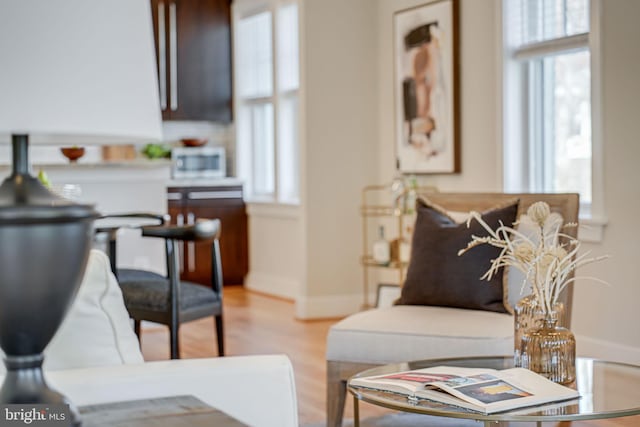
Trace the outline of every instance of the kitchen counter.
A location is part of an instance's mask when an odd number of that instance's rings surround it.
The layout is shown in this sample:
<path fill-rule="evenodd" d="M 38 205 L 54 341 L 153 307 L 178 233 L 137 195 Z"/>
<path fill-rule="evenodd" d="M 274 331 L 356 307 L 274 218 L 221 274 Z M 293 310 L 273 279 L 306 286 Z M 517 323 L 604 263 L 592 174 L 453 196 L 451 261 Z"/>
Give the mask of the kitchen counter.
<path fill-rule="evenodd" d="M 211 178 L 203 178 L 181 179 L 170 179 L 167 183 L 167 187 L 213 187 L 236 186 L 242 186 L 243 182 L 241 179 L 233 177 L 227 177 L 225 178 L 219 178 L 215 179 Z"/>
<path fill-rule="evenodd" d="M 243 180 L 234 177 L 216 178 L 191 178 L 177 179 L 171 178 L 172 161 L 168 159 L 160 159 L 150 160 L 141 158 L 133 160 L 96 162 L 60 163 L 39 163 L 32 166 L 32 173 L 36 174 L 43 169 L 49 176 L 54 175 L 62 182 L 68 183 L 78 179 L 97 181 L 117 181 L 141 179 L 155 179 L 164 181 L 165 187 L 216 187 L 243 186 Z M 6 164 L 0 164 L 0 175 L 5 175 L 11 172 L 11 166 Z"/>
<path fill-rule="evenodd" d="M 107 168 L 110 169 L 121 169 L 125 168 L 142 169 L 147 169 L 171 167 L 172 163 L 169 159 L 148 160 L 144 159 L 135 159 L 137 160 L 119 161 L 89 162 L 67 163 L 36 163 L 32 165 L 32 169 L 35 171 L 42 169 L 47 170 L 87 170 Z M 9 169 L 12 167 L 8 164 L 0 164 L 0 169 Z"/>

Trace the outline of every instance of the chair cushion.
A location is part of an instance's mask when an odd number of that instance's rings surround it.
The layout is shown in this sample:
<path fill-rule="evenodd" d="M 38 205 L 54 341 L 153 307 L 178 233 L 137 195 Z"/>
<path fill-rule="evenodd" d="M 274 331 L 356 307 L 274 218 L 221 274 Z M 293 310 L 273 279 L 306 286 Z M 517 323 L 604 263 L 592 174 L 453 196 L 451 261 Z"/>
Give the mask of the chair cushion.
<path fill-rule="evenodd" d="M 118 275 L 126 306 L 130 309 L 144 310 L 157 312 L 162 311 L 168 311 L 170 306 L 169 295 L 169 280 L 163 276 L 155 273 L 145 271 L 129 269 L 119 269 Z M 219 303 L 221 298 L 211 288 L 185 281 L 181 281 L 180 294 L 180 309 L 187 310 Z"/>
<path fill-rule="evenodd" d="M 471 240 L 472 235 L 484 236 L 488 234 L 477 221 L 471 222 L 468 228 L 466 223 L 459 224 L 442 209 L 426 200 L 420 199 L 417 204 L 417 216 L 412 244 L 411 257 L 399 303 L 405 305 L 429 305 L 464 308 L 500 312 L 507 312 L 503 299 L 503 279 L 502 270 L 487 282 L 480 279 L 489 268 L 491 261 L 499 256 L 500 249 L 489 245 L 481 245 L 458 257 L 458 251 L 466 247 Z M 483 213 L 482 218 L 489 226 L 495 228 L 501 223 L 510 224 L 514 222 L 518 207 L 517 199 L 508 204 Z"/>
<path fill-rule="evenodd" d="M 108 257 L 101 251 L 91 250 L 86 271 L 77 295 L 66 317 L 45 352 L 45 368 L 51 370 L 137 363 L 143 363 L 143 358 L 127 312 L 124 305 L 121 291 L 111 270 Z"/>
<path fill-rule="evenodd" d="M 135 269 L 129 269 L 121 268 L 117 270 L 119 283 L 127 282 L 148 281 L 162 281 L 167 279 L 166 276 L 161 275 L 157 273 L 150 271 Z"/>
<path fill-rule="evenodd" d="M 513 350 L 513 317 L 508 314 L 486 311 L 432 306 L 409 306 L 405 305 L 369 310 L 357 313 L 346 318 L 331 327 L 327 341 L 327 360 L 368 363 L 389 363 L 414 360 L 448 357 L 510 355 Z"/>

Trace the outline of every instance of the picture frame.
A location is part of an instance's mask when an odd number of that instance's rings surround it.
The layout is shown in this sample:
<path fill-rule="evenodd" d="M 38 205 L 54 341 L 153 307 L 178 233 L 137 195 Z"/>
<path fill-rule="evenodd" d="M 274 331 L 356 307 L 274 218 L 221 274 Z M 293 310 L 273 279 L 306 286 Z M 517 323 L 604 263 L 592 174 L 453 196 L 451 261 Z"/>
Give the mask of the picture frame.
<path fill-rule="evenodd" d="M 429 3 L 396 12 L 393 19 L 394 49 L 394 80 L 396 136 L 395 147 L 397 166 L 400 172 L 410 174 L 460 173 L 459 120 L 458 0 L 437 0 Z"/>

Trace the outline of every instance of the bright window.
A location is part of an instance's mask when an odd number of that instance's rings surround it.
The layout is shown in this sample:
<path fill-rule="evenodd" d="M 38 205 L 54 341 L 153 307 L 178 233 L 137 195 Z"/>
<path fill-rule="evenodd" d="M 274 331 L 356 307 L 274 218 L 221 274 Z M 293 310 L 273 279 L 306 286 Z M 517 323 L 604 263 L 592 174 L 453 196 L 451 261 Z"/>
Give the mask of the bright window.
<path fill-rule="evenodd" d="M 557 192 L 580 192 L 582 216 L 591 216 L 594 192 L 592 120 L 592 44 L 590 40 L 590 0 L 503 0 L 503 11 L 505 54 L 504 79 L 505 83 L 504 134 L 504 185 L 506 191 Z"/>
<path fill-rule="evenodd" d="M 241 0 L 234 3 L 234 65 L 236 85 L 235 91 L 238 175 L 245 180 L 247 198 L 251 201 L 263 201 L 281 203 L 298 203 L 299 197 L 298 101 L 299 95 L 299 51 L 298 6 L 296 2 L 273 0 Z"/>

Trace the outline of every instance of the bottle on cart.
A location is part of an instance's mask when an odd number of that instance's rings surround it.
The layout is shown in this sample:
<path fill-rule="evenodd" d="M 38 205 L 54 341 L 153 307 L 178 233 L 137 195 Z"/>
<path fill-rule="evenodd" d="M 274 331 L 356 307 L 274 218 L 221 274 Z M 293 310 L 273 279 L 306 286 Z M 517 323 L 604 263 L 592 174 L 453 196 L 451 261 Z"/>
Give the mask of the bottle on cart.
<path fill-rule="evenodd" d="M 402 214 L 405 209 L 405 187 L 404 178 L 400 172 L 401 171 L 396 171 L 393 179 L 391 185 L 391 192 L 392 200 L 393 214 L 397 216 Z"/>
<path fill-rule="evenodd" d="M 379 235 L 377 240 L 373 244 L 372 253 L 374 261 L 379 264 L 384 265 L 389 264 L 390 260 L 390 246 L 389 242 L 385 239 L 384 230 L 384 226 L 381 225 L 379 228 Z"/>
<path fill-rule="evenodd" d="M 418 187 L 417 180 L 415 176 L 411 176 L 409 180 L 408 190 L 407 191 L 405 203 L 405 213 L 411 215 L 415 213 L 416 204 L 417 198 Z"/>

